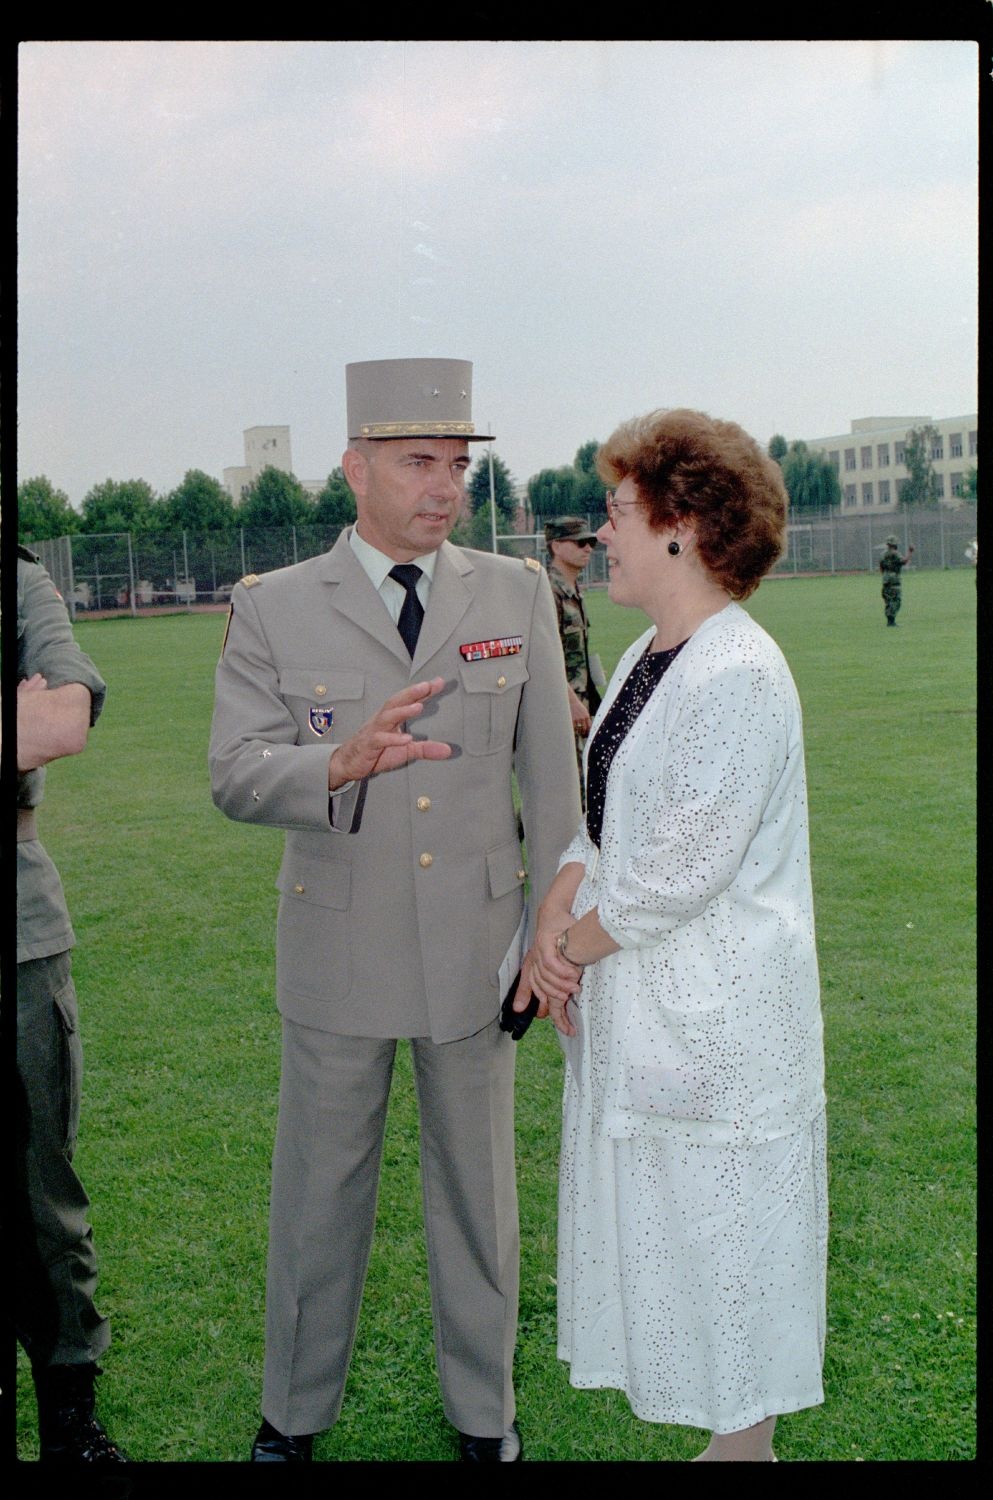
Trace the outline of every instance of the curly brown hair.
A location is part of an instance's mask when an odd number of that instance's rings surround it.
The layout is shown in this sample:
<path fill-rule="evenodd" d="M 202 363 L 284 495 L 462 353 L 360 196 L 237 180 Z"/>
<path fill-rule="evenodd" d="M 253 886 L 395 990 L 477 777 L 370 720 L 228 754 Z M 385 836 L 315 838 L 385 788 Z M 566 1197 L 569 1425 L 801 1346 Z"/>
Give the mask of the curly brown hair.
<path fill-rule="evenodd" d="M 714 578 L 735 600 L 748 597 L 779 558 L 785 545 L 788 498 L 779 467 L 739 425 L 690 409 L 657 410 L 623 423 L 599 449 L 596 466 L 602 480 L 613 487 L 630 475 L 645 506 L 649 526 L 659 531 L 681 521 L 693 524 L 699 556 Z"/>

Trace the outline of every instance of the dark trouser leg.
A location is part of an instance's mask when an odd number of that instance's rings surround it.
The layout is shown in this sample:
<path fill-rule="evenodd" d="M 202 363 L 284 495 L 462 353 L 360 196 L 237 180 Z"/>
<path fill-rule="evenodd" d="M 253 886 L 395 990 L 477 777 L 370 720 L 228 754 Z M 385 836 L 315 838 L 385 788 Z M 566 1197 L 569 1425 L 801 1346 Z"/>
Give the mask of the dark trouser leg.
<path fill-rule="evenodd" d="M 349 1037 L 319 1031 L 284 1020 L 279 1119 L 273 1164 L 266 1316 L 266 1349 L 262 1414 L 280 1433 L 297 1435 L 322 1431 L 333 1424 L 340 1411 L 374 1229 L 379 1170 L 395 1041 Z"/>
<path fill-rule="evenodd" d="M 17 1076 L 15 1164 L 16 1271 L 15 1330 L 36 1371 L 54 1364 L 81 1364 L 95 1361 L 110 1342 L 110 1326 L 93 1305 L 98 1267 L 87 1216 L 90 1203 L 72 1164 L 79 1121 L 82 1056 L 75 994 L 69 952 L 19 964 L 17 986 Z"/>
<path fill-rule="evenodd" d="M 473 1037 L 441 1045 L 417 1038 L 412 1043 L 420 1116 L 422 1180 L 437 1359 L 446 1415 L 457 1429 L 478 1436 L 502 1436 L 515 1416 L 512 1370 L 517 1322 L 519 1267 L 519 1236 L 514 1151 L 513 1085 L 515 1054 L 513 1041 L 494 1023 Z"/>

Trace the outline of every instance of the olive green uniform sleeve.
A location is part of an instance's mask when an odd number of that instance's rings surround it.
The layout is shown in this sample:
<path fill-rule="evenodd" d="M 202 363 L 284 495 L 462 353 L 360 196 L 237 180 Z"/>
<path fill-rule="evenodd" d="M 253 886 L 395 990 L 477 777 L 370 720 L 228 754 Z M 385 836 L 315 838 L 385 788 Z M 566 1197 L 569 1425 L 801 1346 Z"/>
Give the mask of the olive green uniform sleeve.
<path fill-rule="evenodd" d="M 107 688 L 94 664 L 75 642 L 68 611 L 49 574 L 40 564 L 19 553 L 17 568 L 18 683 L 40 673 L 51 690 L 72 682 L 87 686 L 91 695 L 91 726 L 102 711 Z M 37 838 L 25 838 L 17 843 L 17 959 L 19 963 L 65 951 L 75 942 L 61 881 L 53 862 Z M 18 809 L 34 809 L 42 802 L 46 772 L 44 767 L 18 774 Z"/>

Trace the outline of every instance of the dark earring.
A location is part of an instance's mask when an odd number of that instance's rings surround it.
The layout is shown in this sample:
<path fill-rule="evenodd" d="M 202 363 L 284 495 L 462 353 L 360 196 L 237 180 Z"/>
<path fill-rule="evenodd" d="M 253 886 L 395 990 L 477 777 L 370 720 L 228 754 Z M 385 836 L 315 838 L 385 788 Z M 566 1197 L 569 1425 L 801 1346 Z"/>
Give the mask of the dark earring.
<path fill-rule="evenodd" d="M 675 556 L 679 555 L 681 551 L 679 543 L 675 541 L 671 541 L 668 545 L 668 551 L 670 555 Z"/>

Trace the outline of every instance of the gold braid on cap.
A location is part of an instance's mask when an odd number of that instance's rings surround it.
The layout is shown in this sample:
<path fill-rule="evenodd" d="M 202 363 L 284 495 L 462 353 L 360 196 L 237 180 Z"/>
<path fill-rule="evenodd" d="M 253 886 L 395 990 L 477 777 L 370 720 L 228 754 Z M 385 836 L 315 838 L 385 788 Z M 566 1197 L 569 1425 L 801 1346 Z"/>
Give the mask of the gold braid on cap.
<path fill-rule="evenodd" d="M 367 438 L 398 436 L 430 435 L 443 427 L 447 435 L 474 435 L 474 423 L 457 420 L 436 419 L 430 422 L 420 421 L 364 423 L 360 425 L 360 435 Z"/>

